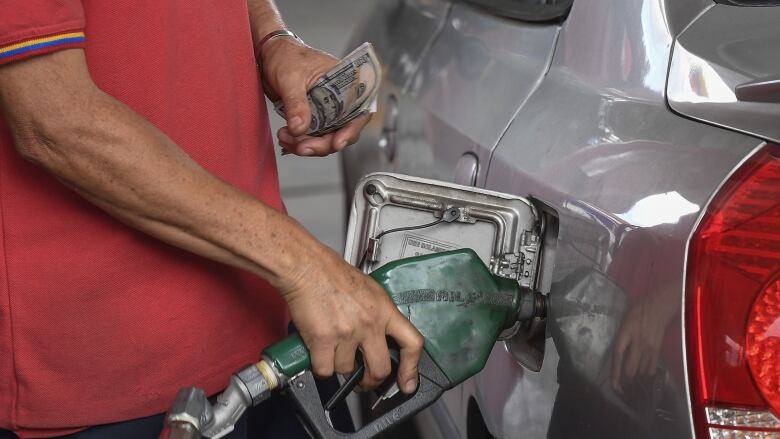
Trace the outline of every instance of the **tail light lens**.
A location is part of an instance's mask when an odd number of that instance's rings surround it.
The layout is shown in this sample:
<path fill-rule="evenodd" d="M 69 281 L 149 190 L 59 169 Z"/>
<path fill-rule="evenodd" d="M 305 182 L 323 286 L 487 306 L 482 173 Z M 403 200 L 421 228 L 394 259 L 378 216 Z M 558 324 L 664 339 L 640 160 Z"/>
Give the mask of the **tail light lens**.
<path fill-rule="evenodd" d="M 703 438 L 780 437 L 780 316 L 780 146 L 769 145 L 750 160 L 733 176 L 711 202 L 691 241 L 689 257 L 686 314 L 689 375 L 697 436 Z"/>

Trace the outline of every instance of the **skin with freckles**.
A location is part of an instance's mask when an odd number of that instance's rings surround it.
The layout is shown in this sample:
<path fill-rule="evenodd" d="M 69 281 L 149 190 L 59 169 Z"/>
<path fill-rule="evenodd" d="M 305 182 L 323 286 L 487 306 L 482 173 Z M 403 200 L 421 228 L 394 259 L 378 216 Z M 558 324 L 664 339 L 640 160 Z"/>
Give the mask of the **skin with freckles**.
<path fill-rule="evenodd" d="M 401 390 L 410 394 L 417 386 L 417 366 L 424 340 L 417 330 L 404 318 L 381 287 L 314 238 L 294 220 L 211 175 L 162 132 L 125 105 L 99 89 L 91 79 L 82 49 L 70 49 L 0 66 L 0 107 L 20 155 L 39 165 L 101 209 L 128 225 L 166 242 L 205 257 L 249 271 L 269 281 L 287 301 L 293 319 L 311 352 L 313 371 L 320 376 L 351 372 L 357 349 L 363 352 L 367 371 L 361 384 L 364 388 L 373 388 L 391 373 L 386 336 L 392 336 L 401 348 L 401 361 L 397 378 Z M 287 38 L 275 38 L 262 51 L 263 75 L 269 95 L 282 97 L 288 110 L 289 124 L 278 133 L 285 149 L 300 155 L 328 155 L 355 141 L 369 117 L 362 117 L 334 133 L 318 138 L 303 136 L 309 116 L 305 91 L 337 61 L 333 57 Z M 254 41 L 285 26 L 272 0 L 251 0 L 247 2 Z"/>

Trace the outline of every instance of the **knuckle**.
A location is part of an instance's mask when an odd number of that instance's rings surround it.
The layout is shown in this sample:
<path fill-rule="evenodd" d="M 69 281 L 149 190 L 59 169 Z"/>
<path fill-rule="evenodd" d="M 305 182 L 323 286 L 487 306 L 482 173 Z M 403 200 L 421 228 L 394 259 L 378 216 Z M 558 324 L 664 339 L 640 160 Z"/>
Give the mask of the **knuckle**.
<path fill-rule="evenodd" d="M 389 364 L 384 364 L 374 368 L 369 372 L 369 377 L 372 381 L 376 382 L 380 382 L 384 380 L 384 379 L 388 377 L 391 371 Z"/>
<path fill-rule="evenodd" d="M 294 91 L 289 91 L 287 95 L 284 97 L 286 97 L 285 102 L 285 106 L 295 107 L 299 107 L 302 103 L 302 99 L 298 96 L 298 93 Z"/>
<path fill-rule="evenodd" d="M 328 359 L 320 353 L 312 353 L 311 360 L 311 368 L 313 373 L 318 376 L 328 376 L 332 375 L 333 371 L 333 364 L 332 359 Z"/>
<path fill-rule="evenodd" d="M 347 374 L 351 373 L 354 369 L 354 364 L 350 363 L 343 363 L 336 366 L 336 372 L 340 374 Z"/>
<path fill-rule="evenodd" d="M 326 377 L 333 375 L 333 366 L 331 365 L 323 364 L 319 364 L 315 366 L 313 366 L 313 370 L 314 374 L 319 376 Z"/>
<path fill-rule="evenodd" d="M 331 345 L 336 338 L 333 330 L 329 328 L 321 328 L 315 331 L 313 336 L 314 342 L 323 345 Z"/>
<path fill-rule="evenodd" d="M 412 346 L 411 346 L 413 350 L 418 352 L 423 350 L 422 349 L 424 348 L 425 340 L 423 336 L 421 334 L 417 333 L 414 337 L 413 339 Z"/>
<path fill-rule="evenodd" d="M 335 331 L 337 335 L 340 339 L 351 338 L 354 334 L 354 326 L 344 323 L 337 325 Z"/>
<path fill-rule="evenodd" d="M 305 91 L 292 90 L 290 94 L 288 99 L 291 104 L 297 106 L 303 105 L 306 100 L 306 98 Z"/>
<path fill-rule="evenodd" d="M 299 100 L 296 100 L 292 102 L 291 101 L 290 108 L 292 108 L 294 112 L 300 112 L 308 108 L 303 104 L 303 102 Z"/>
<path fill-rule="evenodd" d="M 360 383 L 360 386 L 364 391 L 371 390 L 377 387 L 380 383 L 381 382 L 376 382 L 369 379 L 367 375 L 364 377 Z"/>
<path fill-rule="evenodd" d="M 373 388 L 381 384 L 382 380 L 382 379 L 377 377 L 372 373 L 366 373 L 364 377 L 362 382 L 366 387 Z"/>
<path fill-rule="evenodd" d="M 367 313 L 360 313 L 358 316 L 358 323 L 361 325 L 359 326 L 368 328 L 377 327 L 379 324 L 377 320 Z"/>

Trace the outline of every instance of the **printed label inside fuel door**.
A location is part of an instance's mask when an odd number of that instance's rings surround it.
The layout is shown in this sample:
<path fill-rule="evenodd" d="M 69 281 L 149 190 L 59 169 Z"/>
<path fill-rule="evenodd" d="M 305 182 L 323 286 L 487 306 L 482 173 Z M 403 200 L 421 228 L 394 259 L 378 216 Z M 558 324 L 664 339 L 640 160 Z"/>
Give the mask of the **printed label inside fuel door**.
<path fill-rule="evenodd" d="M 401 258 L 424 255 L 429 254 L 443 252 L 459 248 L 457 245 L 443 241 L 431 239 L 432 238 L 409 234 L 404 234 L 403 243 L 398 257 Z"/>

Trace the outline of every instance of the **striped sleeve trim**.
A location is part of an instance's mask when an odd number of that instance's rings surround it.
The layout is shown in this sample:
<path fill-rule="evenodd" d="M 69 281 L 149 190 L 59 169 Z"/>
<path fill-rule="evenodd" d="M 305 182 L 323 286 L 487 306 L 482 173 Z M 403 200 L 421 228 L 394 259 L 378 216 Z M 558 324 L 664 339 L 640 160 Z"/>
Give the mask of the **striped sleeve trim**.
<path fill-rule="evenodd" d="M 0 46 L 0 64 L 29 57 L 34 55 L 46 53 L 70 47 L 82 47 L 86 39 L 84 32 L 79 31 L 75 32 L 70 32 L 60 33 L 43 37 L 37 37 L 3 46 Z"/>

